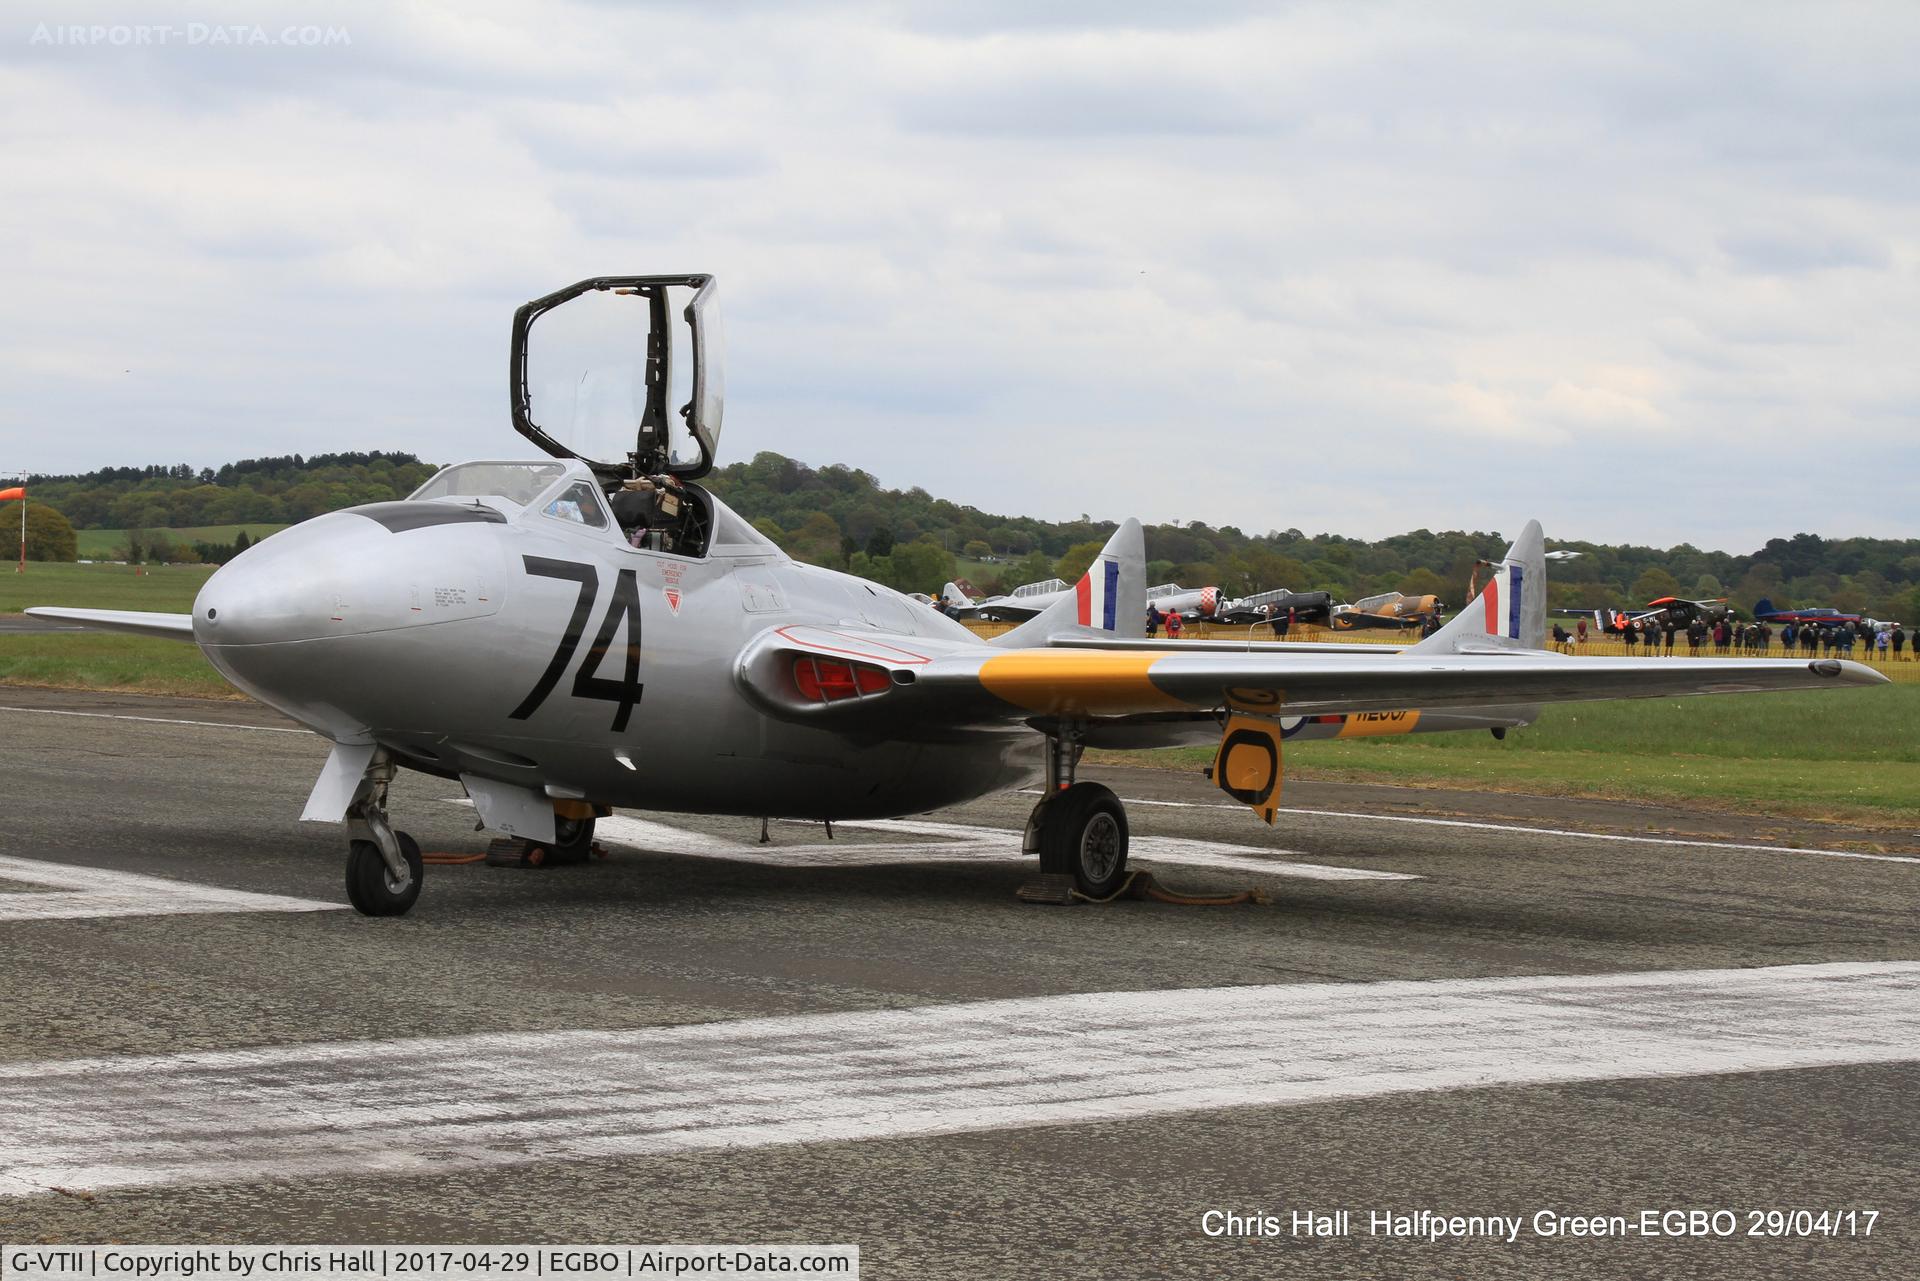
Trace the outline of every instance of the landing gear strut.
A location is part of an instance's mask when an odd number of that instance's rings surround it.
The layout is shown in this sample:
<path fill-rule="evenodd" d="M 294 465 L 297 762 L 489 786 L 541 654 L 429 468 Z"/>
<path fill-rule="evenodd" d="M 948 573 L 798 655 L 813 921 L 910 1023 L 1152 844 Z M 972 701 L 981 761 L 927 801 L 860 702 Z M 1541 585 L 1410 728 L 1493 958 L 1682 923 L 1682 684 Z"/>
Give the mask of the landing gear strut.
<path fill-rule="evenodd" d="M 573 818 L 555 816 L 555 839 L 552 843 L 520 839 L 517 843 L 520 865 L 530 867 L 549 867 L 583 863 L 591 856 L 593 835 L 596 819 L 592 816 Z"/>
<path fill-rule="evenodd" d="M 387 796 L 395 768 L 391 756 L 383 749 L 376 752 L 346 814 L 351 837 L 345 877 L 349 900 L 357 911 L 370 916 L 396 916 L 405 914 L 418 898 L 423 882 L 424 866 L 419 846 L 409 834 L 394 831 L 387 818 Z"/>
<path fill-rule="evenodd" d="M 1117 892 L 1125 879 L 1128 848 L 1128 826 L 1123 804 L 1109 788 L 1094 782 L 1075 782 L 1074 775 L 1084 747 L 1082 727 L 1069 726 L 1047 733 L 1046 792 L 1030 814 L 1023 844 L 1024 852 L 1039 854 L 1042 873 L 1072 875 L 1077 891 L 1091 898 L 1106 898 Z"/>

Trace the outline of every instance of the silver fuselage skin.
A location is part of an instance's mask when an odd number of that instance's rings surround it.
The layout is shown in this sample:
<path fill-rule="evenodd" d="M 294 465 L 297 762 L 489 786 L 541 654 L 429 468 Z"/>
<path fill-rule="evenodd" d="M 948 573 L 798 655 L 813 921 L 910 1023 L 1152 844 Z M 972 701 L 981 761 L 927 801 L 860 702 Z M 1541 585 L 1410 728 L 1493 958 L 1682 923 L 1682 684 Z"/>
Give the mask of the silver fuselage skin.
<path fill-rule="evenodd" d="M 315 518 L 262 541 L 213 575 L 194 602 L 194 637 L 215 667 L 239 689 L 338 742 L 383 744 L 411 766 L 452 776 L 462 773 L 633 808 L 832 819 L 897 816 L 950 805 L 1037 778 L 1041 738 L 1020 724 L 963 729 L 898 723 L 870 736 L 773 718 L 752 703 L 736 677 L 735 655 L 769 629 L 804 624 L 923 637 L 939 648 L 980 644 L 964 627 L 884 586 L 793 561 L 712 498 L 717 536 L 700 558 L 630 548 L 615 527 L 597 529 L 542 513 L 545 494 L 524 506 L 483 498 L 500 517 L 393 530 L 353 508 Z M 575 691 L 580 672 L 615 685 L 623 678 L 631 615 L 615 589 L 630 575 L 639 621 L 636 699 L 620 729 L 618 701 Z M 528 706 L 571 628 L 577 646 L 545 697 Z M 610 609 L 619 615 L 602 658 L 590 653 Z M 591 474 L 576 462 L 548 493 Z M 584 610 L 582 576 L 596 581 Z"/>
<path fill-rule="evenodd" d="M 1028 714 L 1008 704 L 987 715 L 922 714 L 926 704 L 892 698 L 873 715 L 818 722 L 771 704 L 750 669 L 782 632 L 831 632 L 825 646 L 909 645 L 926 655 L 998 651 L 930 606 L 854 576 L 795 562 L 709 494 L 713 536 L 701 557 L 631 547 L 610 521 L 597 528 L 552 514 L 552 501 L 593 474 L 573 461 L 524 505 L 493 496 L 367 505 L 320 516 L 265 539 L 215 573 L 195 599 L 192 634 L 211 662 L 233 685 L 341 745 L 379 744 L 404 765 L 476 784 L 481 780 L 611 807 L 772 817 L 852 820 L 924 813 L 1039 780 L 1044 741 Z M 1219 724 L 1199 710 L 1186 719 L 1092 722 L 1082 727 L 1089 746 L 1154 747 L 1217 742 Z M 1413 732 L 1525 725 L 1535 709 L 1491 707 L 1425 714 L 1404 723 Z M 1336 716 L 1285 718 L 1287 739 L 1346 737 L 1373 724 Z"/>

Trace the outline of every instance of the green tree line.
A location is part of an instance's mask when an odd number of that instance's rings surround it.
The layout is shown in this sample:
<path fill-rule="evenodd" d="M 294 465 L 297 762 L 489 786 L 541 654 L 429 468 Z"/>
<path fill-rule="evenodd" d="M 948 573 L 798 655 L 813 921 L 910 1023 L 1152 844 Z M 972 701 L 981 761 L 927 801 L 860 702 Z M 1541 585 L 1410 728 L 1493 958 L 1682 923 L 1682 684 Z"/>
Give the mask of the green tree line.
<path fill-rule="evenodd" d="M 346 506 L 405 497 L 437 469 L 411 454 L 376 452 L 247 459 L 215 469 L 184 465 L 112 468 L 79 475 L 35 475 L 26 481 L 31 500 L 57 508 L 76 529 L 158 530 L 193 526 L 256 523 L 289 524 Z"/>
<path fill-rule="evenodd" d="M 771 451 L 717 470 L 706 483 L 797 559 L 865 574 L 903 590 L 934 592 L 956 572 L 989 593 L 1052 577 L 1076 579 L 1117 525 L 1087 517 L 1061 522 L 990 513 L 915 489 L 887 489 L 866 471 L 837 464 L 816 468 Z M 1765 596 L 1781 606 L 1830 606 L 1880 616 L 1920 621 L 1920 540 L 1832 539 L 1801 532 L 1742 556 L 1685 545 L 1663 548 L 1558 540 L 1552 545 L 1582 553 L 1551 568 L 1550 593 L 1553 605 L 1590 608 L 1639 605 L 1661 596 L 1728 597 L 1743 611 Z M 1276 587 L 1330 591 L 1338 601 L 1384 592 L 1433 593 L 1456 607 L 1463 602 L 1476 560 L 1501 555 L 1512 536 L 1495 531 L 1413 531 L 1374 541 L 1288 529 L 1256 533 L 1196 522 L 1145 527 L 1149 581 L 1220 586 L 1230 597 Z"/>
<path fill-rule="evenodd" d="M 1048 577 L 1077 578 L 1116 525 L 1084 516 L 1067 522 L 991 513 L 913 488 L 887 489 L 866 471 L 838 464 L 815 467 L 770 451 L 714 471 L 707 485 L 797 559 L 861 574 L 903 590 L 934 592 L 950 577 L 965 576 L 980 590 L 999 591 Z M 372 452 L 254 458 L 199 471 L 185 465 L 111 468 L 82 475 L 30 477 L 32 504 L 56 509 L 73 527 L 148 531 L 142 553 L 224 560 L 234 548 L 186 548 L 164 530 L 213 524 L 290 523 L 342 507 L 406 496 L 436 470 L 410 453 Z M 1728 597 L 1743 611 L 1764 595 L 1782 606 L 1823 606 L 1920 621 L 1920 540 L 1829 539 L 1803 532 L 1740 555 L 1695 548 L 1556 542 L 1582 555 L 1552 567 L 1551 602 L 1570 607 L 1633 606 L 1661 596 Z M 1275 587 L 1328 591 L 1345 601 L 1384 591 L 1431 592 L 1455 606 L 1463 602 L 1475 560 L 1498 555 L 1510 539 L 1498 531 L 1415 531 L 1373 541 L 1287 529 L 1255 533 L 1197 522 L 1146 527 L 1149 581 L 1218 586 L 1231 596 Z M 48 522 L 47 558 L 69 559 L 71 544 Z"/>

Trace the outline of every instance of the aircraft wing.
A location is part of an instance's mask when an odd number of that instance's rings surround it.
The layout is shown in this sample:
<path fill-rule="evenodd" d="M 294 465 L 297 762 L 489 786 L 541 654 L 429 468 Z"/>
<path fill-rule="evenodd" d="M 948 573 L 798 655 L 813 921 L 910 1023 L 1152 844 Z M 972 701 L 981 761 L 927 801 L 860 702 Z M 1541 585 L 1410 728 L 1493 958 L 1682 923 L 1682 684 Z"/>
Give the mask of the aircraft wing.
<path fill-rule="evenodd" d="M 28 615 L 77 623 L 90 627 L 186 641 L 193 641 L 192 614 L 187 614 L 78 608 L 31 607 L 25 610 Z"/>
<path fill-rule="evenodd" d="M 912 693 L 965 715 L 1056 716 L 1100 718 L 1178 712 L 1209 716 L 1224 706 L 1294 715 L 1373 712 L 1835 687 L 1884 683 L 1887 677 L 1859 664 L 1837 660 L 1670 660 L 1654 666 L 1638 659 L 1578 658 L 1550 653 L 1367 656 L 1363 655 L 1132 651 L 1079 652 L 1052 649 L 1016 651 L 983 657 L 953 655 L 930 662 L 914 679 Z"/>
<path fill-rule="evenodd" d="M 791 626 L 765 634 L 743 653 L 737 672 L 743 688 L 770 713 L 792 720 L 867 726 L 966 727 L 1053 717 L 1096 721 L 1212 719 L 1225 708 L 1275 715 L 1323 715 L 1838 687 L 1884 683 L 1887 677 L 1862 665 L 1836 659 L 1683 659 L 1579 658 L 1543 651 L 1355 653 L 1295 652 L 1291 644 L 1260 651 L 1201 648 L 1027 648 L 999 651 L 919 637 Z"/>
<path fill-rule="evenodd" d="M 1048 645 L 1056 648 L 1172 652 L 1293 653 L 1322 653 L 1361 656 L 1398 654 L 1410 647 L 1392 643 L 1341 641 L 1322 642 L 1261 639 L 1251 640 L 1224 639 L 1186 640 L 1162 639 L 1122 639 L 1069 636 L 1050 638 Z"/>
<path fill-rule="evenodd" d="M 1419 711 L 1461 715 L 1501 708 L 1536 708 L 1547 703 L 1839 687 L 1885 683 L 1886 677 L 1860 664 L 1838 660 L 1578 658 L 1546 650 L 1543 536 L 1538 522 L 1530 522 L 1470 606 L 1431 636 L 1399 653 L 1307 651 L 1290 643 L 1242 649 L 1179 641 L 1153 648 L 1119 633 L 1118 618 L 1133 616 L 1131 599 L 1107 627 L 1067 626 L 1070 601 L 992 644 L 961 637 L 913 636 L 810 625 L 775 626 L 749 643 L 737 662 L 739 687 L 769 715 L 880 739 L 1075 721 L 1108 731 L 1224 722 L 1222 752 L 1233 745 L 1235 720 L 1258 722 L 1257 734 L 1285 734 L 1284 719 Z M 1122 597 L 1136 569 L 1123 564 L 1117 573 Z M 1138 526 L 1130 522 L 1115 538 L 1139 541 Z"/>

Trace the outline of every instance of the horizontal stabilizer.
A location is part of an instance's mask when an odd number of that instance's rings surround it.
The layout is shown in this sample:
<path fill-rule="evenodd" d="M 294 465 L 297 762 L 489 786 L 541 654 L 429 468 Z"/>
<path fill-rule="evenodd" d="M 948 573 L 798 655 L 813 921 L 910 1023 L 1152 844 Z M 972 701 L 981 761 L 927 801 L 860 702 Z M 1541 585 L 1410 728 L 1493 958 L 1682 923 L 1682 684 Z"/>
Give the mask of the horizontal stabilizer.
<path fill-rule="evenodd" d="M 74 608 L 30 607 L 25 612 L 32 616 L 76 623 L 89 627 L 187 641 L 194 640 L 191 614 Z"/>

